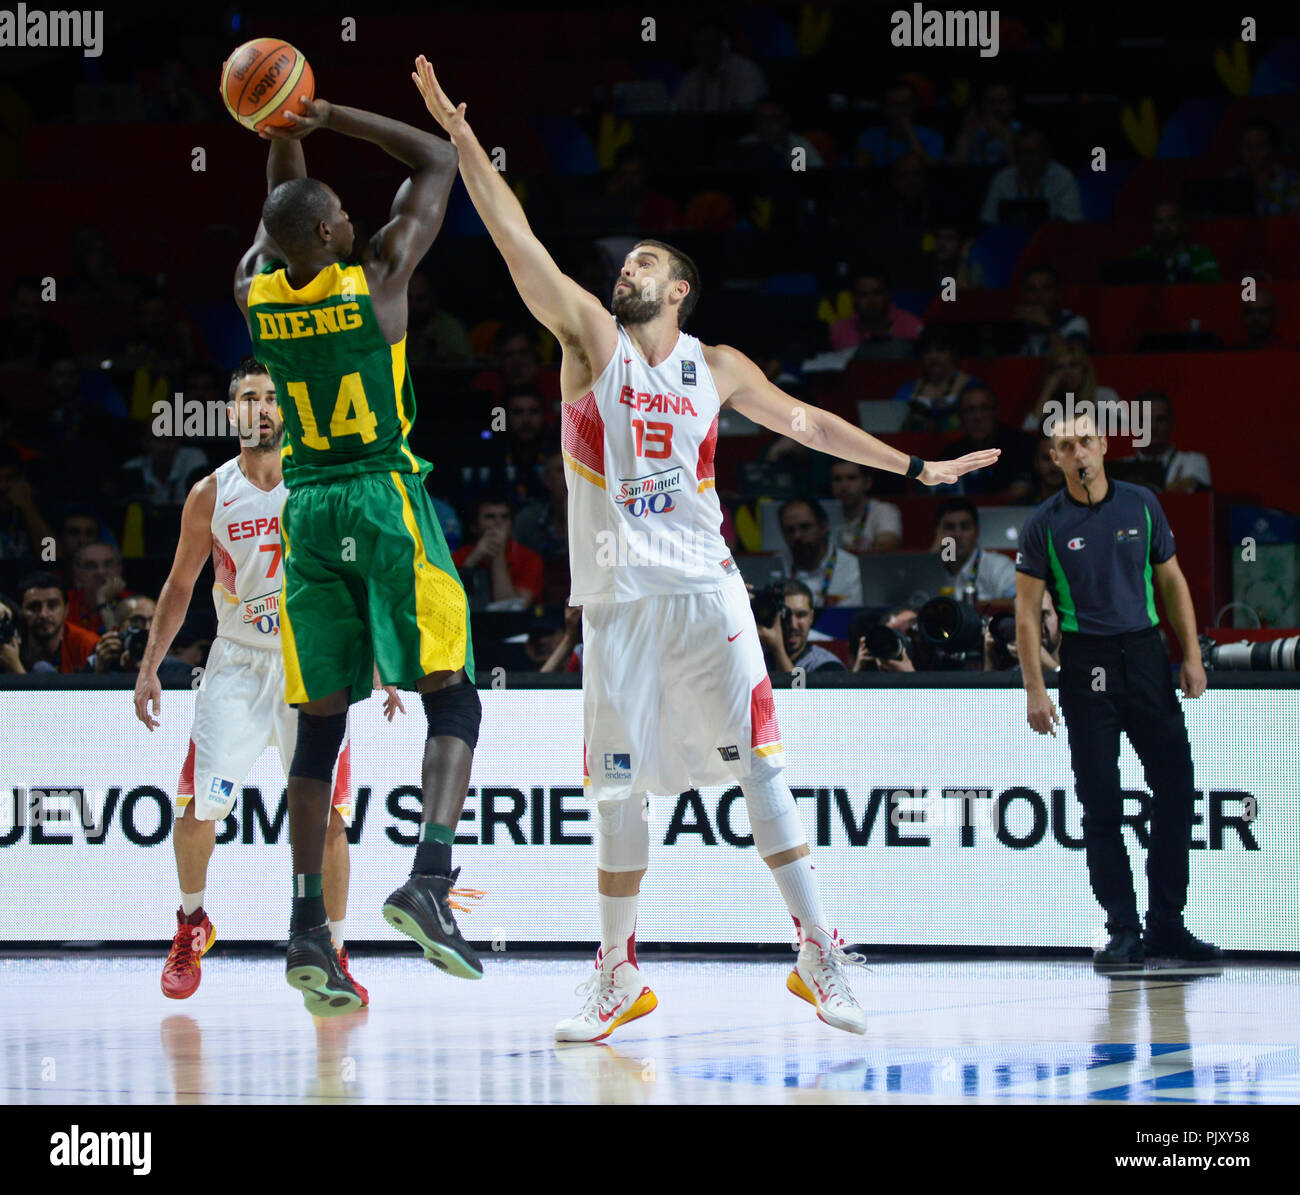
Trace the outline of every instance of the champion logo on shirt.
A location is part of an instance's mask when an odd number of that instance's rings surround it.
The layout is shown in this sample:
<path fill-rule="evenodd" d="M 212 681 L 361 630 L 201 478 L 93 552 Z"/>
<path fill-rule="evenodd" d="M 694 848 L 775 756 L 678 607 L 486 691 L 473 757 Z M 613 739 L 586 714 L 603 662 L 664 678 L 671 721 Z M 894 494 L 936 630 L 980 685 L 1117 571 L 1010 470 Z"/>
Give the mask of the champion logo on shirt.
<path fill-rule="evenodd" d="M 1084 537 L 1079 536 L 1071 539 L 1067 542 L 1067 548 L 1071 550 L 1081 550 L 1085 545 Z"/>

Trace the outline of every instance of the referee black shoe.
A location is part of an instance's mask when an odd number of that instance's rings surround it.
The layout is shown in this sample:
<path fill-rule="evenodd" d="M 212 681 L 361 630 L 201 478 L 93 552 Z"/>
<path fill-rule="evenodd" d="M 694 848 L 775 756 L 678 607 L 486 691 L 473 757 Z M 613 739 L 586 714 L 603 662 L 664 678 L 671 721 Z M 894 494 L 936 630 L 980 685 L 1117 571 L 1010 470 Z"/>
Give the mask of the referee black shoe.
<path fill-rule="evenodd" d="M 1222 949 L 1193 935 L 1183 924 L 1180 918 L 1154 918 L 1148 913 L 1147 926 L 1143 940 L 1145 951 L 1148 956 L 1182 962 L 1203 963 L 1222 961 L 1225 955 Z"/>
<path fill-rule="evenodd" d="M 405 884 L 392 893 L 382 907 L 382 915 L 393 928 L 413 939 L 423 948 L 426 959 L 450 975 L 467 979 L 482 979 L 483 967 L 476 954 L 460 933 L 452 911 L 452 890 L 460 871 L 458 867 L 450 876 L 412 874 Z"/>
<path fill-rule="evenodd" d="M 286 979 L 289 984 L 302 992 L 305 1006 L 315 1017 L 331 1017 L 356 1011 L 362 1007 L 364 1001 L 341 966 L 326 924 L 312 929 L 291 933 L 286 954 Z"/>
<path fill-rule="evenodd" d="M 1093 959 L 1094 968 L 1099 971 L 1119 970 L 1143 967 L 1145 959 L 1143 940 L 1138 930 L 1133 928 L 1119 928 L 1112 933 L 1106 946 L 1094 952 Z"/>

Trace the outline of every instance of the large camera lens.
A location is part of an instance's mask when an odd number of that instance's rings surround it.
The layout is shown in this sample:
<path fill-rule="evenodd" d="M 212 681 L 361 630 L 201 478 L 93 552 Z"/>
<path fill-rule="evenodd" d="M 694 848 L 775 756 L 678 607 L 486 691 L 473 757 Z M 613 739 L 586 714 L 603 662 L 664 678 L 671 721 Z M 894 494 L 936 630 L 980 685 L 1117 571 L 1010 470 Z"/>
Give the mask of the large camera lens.
<path fill-rule="evenodd" d="M 876 660 L 893 660 L 902 659 L 906 652 L 906 642 L 903 636 L 896 630 L 883 624 L 877 624 L 869 629 L 865 635 L 867 650 Z"/>

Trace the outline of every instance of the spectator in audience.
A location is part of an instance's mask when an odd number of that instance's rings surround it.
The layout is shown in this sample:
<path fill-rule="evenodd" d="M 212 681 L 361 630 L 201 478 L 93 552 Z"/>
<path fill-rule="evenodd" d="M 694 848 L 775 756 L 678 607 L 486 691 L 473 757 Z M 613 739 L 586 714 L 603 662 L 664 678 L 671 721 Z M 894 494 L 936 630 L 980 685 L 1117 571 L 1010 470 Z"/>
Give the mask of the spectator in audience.
<path fill-rule="evenodd" d="M 484 490 L 507 491 L 517 506 L 545 497 L 547 492 L 541 478 L 541 462 L 552 441 L 547 434 L 542 401 L 533 388 L 524 388 L 507 396 L 503 412 L 505 427 L 503 431 L 494 431 L 491 425 L 479 431 L 478 436 L 470 440 L 463 457 L 462 480 L 472 494 Z"/>
<path fill-rule="evenodd" d="M 123 275 L 113 257 L 107 234 L 100 226 L 85 222 L 75 229 L 72 239 L 74 265 L 70 275 L 60 286 L 60 301 L 66 301 L 73 305 L 86 305 L 123 311 L 130 309 L 149 280 L 138 273 Z"/>
<path fill-rule="evenodd" d="M 1049 589 L 1044 588 L 1042 604 L 1040 644 L 1040 661 L 1045 675 L 1057 673 L 1060 667 L 1059 657 L 1061 638 L 1059 618 Z M 993 618 L 986 623 L 984 634 L 984 671 L 1019 671 L 1018 647 L 1013 634 L 1006 642 L 992 634 Z M 1007 616 L 1014 621 L 1014 614 Z"/>
<path fill-rule="evenodd" d="M 1041 129 L 1025 126 L 1015 135 L 1013 163 L 996 173 L 990 183 L 980 216 L 985 223 L 999 223 L 1001 218 L 1000 205 L 1003 200 L 1043 199 L 1047 204 L 1048 220 L 1080 222 L 1083 216 L 1079 187 L 1071 171 L 1062 164 L 1051 159 L 1047 137 Z"/>
<path fill-rule="evenodd" d="M 133 594 L 126 586 L 122 572 L 121 557 L 115 545 L 106 541 L 97 541 L 83 545 L 71 559 L 73 586 L 68 595 L 67 619 L 70 624 L 98 632 L 107 625 L 117 601 Z"/>
<path fill-rule="evenodd" d="M 406 355 L 411 368 L 418 370 L 446 364 L 467 364 L 472 355 L 466 326 L 456 316 L 440 307 L 437 292 L 427 272 L 418 269 L 408 282 L 408 330 Z"/>
<path fill-rule="evenodd" d="M 89 507 L 74 505 L 65 509 L 57 540 L 56 555 L 59 562 L 71 563 L 83 547 L 101 540 L 111 544 L 112 540 L 107 527 L 95 511 Z"/>
<path fill-rule="evenodd" d="M 186 622 L 178 630 L 169 653 L 169 657 L 174 657 L 191 670 L 191 679 L 193 676 L 193 669 L 205 667 L 211 644 L 211 636 Z"/>
<path fill-rule="evenodd" d="M 1172 402 L 1164 392 L 1148 391 L 1138 396 L 1137 402 L 1146 405 L 1144 414 L 1149 424 L 1149 443 L 1144 447 L 1135 447 L 1134 454 L 1116 463 L 1120 465 L 1156 465 L 1153 488 L 1158 491 L 1183 493 L 1212 488 L 1211 475 L 1207 458 L 1203 453 L 1177 450 L 1172 439 L 1174 416 Z"/>
<path fill-rule="evenodd" d="M 901 515 L 898 506 L 869 497 L 873 482 L 872 471 L 854 462 L 834 460 L 830 468 L 830 485 L 832 497 L 840 502 L 844 521 L 839 532 L 839 545 L 848 552 L 891 551 L 900 547 L 902 531 Z"/>
<path fill-rule="evenodd" d="M 1119 402 L 1119 396 L 1113 388 L 1099 385 L 1091 359 L 1079 343 L 1068 343 L 1048 354 L 1044 362 L 1044 375 L 1040 390 L 1040 396 L 1033 410 L 1026 416 L 1023 426 L 1024 430 L 1034 433 L 1041 431 L 1048 402 L 1055 400 L 1064 406 L 1070 401 L 1066 396 L 1072 394 L 1075 405 L 1085 400 L 1097 404 Z"/>
<path fill-rule="evenodd" d="M 7 652 L 0 651 L 6 670 L 17 673 L 44 671 L 71 673 L 81 671 L 99 639 L 95 633 L 67 622 L 67 594 L 65 586 L 56 574 L 38 571 L 25 577 L 18 585 L 20 611 L 16 613 L 6 607 L 0 608 L 0 622 L 8 616 L 19 622 L 19 646 L 16 660 L 12 648 Z"/>
<path fill-rule="evenodd" d="M 857 556 L 831 543 L 828 514 L 816 499 L 799 498 L 787 501 L 780 507 L 779 520 L 786 547 L 782 555 L 783 570 L 787 576 L 800 580 L 810 588 L 813 605 L 818 608 L 837 605 L 858 606 L 862 604 L 861 574 Z"/>
<path fill-rule="evenodd" d="M 931 167 L 919 154 L 909 153 L 897 159 L 889 168 L 889 185 L 877 205 L 874 220 L 881 233 L 894 246 L 897 240 L 897 231 L 902 230 L 908 240 L 928 227 L 934 219 L 938 196 L 932 185 Z"/>
<path fill-rule="evenodd" d="M 916 343 L 921 363 L 921 374 L 916 380 L 902 384 L 892 396 L 894 400 L 909 403 L 909 412 L 901 430 L 932 432 L 953 430 L 957 425 L 956 415 L 958 396 L 976 380 L 956 365 L 956 341 L 950 330 L 938 323 L 925 329 Z"/>
<path fill-rule="evenodd" d="M 111 618 L 106 622 L 109 628 L 99 639 L 83 670 L 100 674 L 138 672 L 150 631 L 156 608 L 154 600 L 141 594 L 122 599 L 114 605 Z M 162 684 L 191 684 L 193 676 L 193 667 L 174 656 L 172 648 L 159 664 L 158 676 Z"/>
<path fill-rule="evenodd" d="M 37 504 L 31 483 L 27 476 L 22 457 L 15 448 L 0 445 L 0 559 L 13 560 L 31 559 L 40 553 L 45 542 L 53 543 L 52 532 Z"/>
<path fill-rule="evenodd" d="M 854 315 L 830 325 L 830 342 L 832 350 L 839 351 L 857 346 L 860 354 L 873 348 L 884 346 L 894 350 L 885 355 L 893 357 L 910 354 L 910 342 L 917 340 L 923 329 L 922 321 L 914 315 L 895 306 L 892 300 L 889 280 L 885 271 L 874 267 L 861 270 L 855 275 L 852 286 Z"/>
<path fill-rule="evenodd" d="M 867 129 L 858 137 L 856 161 L 858 165 L 890 165 L 906 154 L 917 154 L 926 165 L 937 164 L 943 160 L 944 149 L 942 136 L 932 129 L 913 123 L 917 107 L 917 97 L 912 84 L 903 79 L 896 79 L 889 84 L 882 98 L 881 109 L 884 123 Z"/>
<path fill-rule="evenodd" d="M 133 371 L 132 389 L 128 405 L 132 419 L 151 420 L 155 403 L 170 400 L 176 384 L 183 377 L 186 365 L 194 356 L 189 326 L 177 316 L 168 297 L 159 290 L 142 294 L 134 305 L 126 331 L 113 355 L 116 366 Z"/>
<path fill-rule="evenodd" d="M 1300 175 L 1278 162 L 1276 156 L 1280 143 L 1277 127 L 1267 119 L 1253 119 L 1243 123 L 1240 128 L 1240 149 L 1244 171 L 1252 181 L 1256 191 L 1255 209 L 1256 215 L 1265 217 L 1291 214 L 1300 208 Z"/>
<path fill-rule="evenodd" d="M 1062 307 L 1058 274 L 1050 265 L 1040 264 L 1025 271 L 1022 278 L 1020 302 L 1011 317 L 1024 327 L 1024 338 L 1017 355 L 1042 357 L 1068 343 L 1076 343 L 1087 349 L 1090 332 L 1088 321 L 1084 317 Z"/>
<path fill-rule="evenodd" d="M 769 625 L 757 624 L 757 631 L 769 671 L 789 673 L 798 668 L 807 673 L 829 670 L 845 671 L 844 664 L 830 651 L 809 641 L 814 615 L 812 592 L 806 584 L 796 578 L 784 581 L 784 607 Z"/>
<path fill-rule="evenodd" d="M 558 448 L 545 453 L 542 459 L 541 478 L 547 497 L 533 501 L 521 509 L 514 522 L 514 534 L 517 541 L 544 558 L 568 558 L 567 484 L 562 453 Z"/>
<path fill-rule="evenodd" d="M 537 668 L 541 672 L 555 672 L 560 671 L 581 673 L 582 649 L 581 637 L 582 633 L 582 606 L 565 606 L 563 633 L 544 662 Z"/>
<path fill-rule="evenodd" d="M 888 612 L 885 616 L 864 624 L 856 620 L 850 625 L 849 642 L 854 659 L 851 671 L 915 672 L 913 632 L 918 616 L 916 610 L 906 606 Z M 868 633 L 877 624 L 897 632 L 898 640 L 892 642 L 891 654 L 882 656 L 872 655 L 868 645 Z"/>
<path fill-rule="evenodd" d="M 23 636 L 22 631 L 25 621 L 21 612 L 21 603 L 0 594 L 0 673 L 22 674 L 26 671 L 22 663 Z"/>
<path fill-rule="evenodd" d="M 606 194 L 626 201 L 630 212 L 630 218 L 638 232 L 655 234 L 671 232 L 679 228 L 682 221 L 682 212 L 673 200 L 650 187 L 650 165 L 644 153 L 636 146 L 625 146 L 616 159 L 606 186 Z M 605 290 L 603 279 L 604 272 L 602 259 L 588 255 L 585 262 L 590 270 L 592 262 L 597 263 L 600 279 L 601 295 Z"/>
<path fill-rule="evenodd" d="M 935 539 L 932 550 L 938 553 L 952 579 L 957 600 L 986 601 L 1015 597 L 1015 566 L 1009 558 L 995 551 L 986 551 L 978 546 L 979 530 L 979 510 L 967 497 L 955 497 L 944 500 L 937 513 Z"/>
<path fill-rule="evenodd" d="M 216 410 L 225 406 L 228 402 L 228 379 L 209 362 L 190 362 L 183 375 L 182 393 L 187 403 L 200 403 L 206 411 Z"/>
<path fill-rule="evenodd" d="M 729 38 L 716 25 L 702 25 L 695 30 L 691 41 L 696 64 L 686 73 L 676 93 L 675 108 L 681 112 L 712 113 L 750 109 L 767 91 L 766 80 L 757 64 L 732 50 Z"/>
<path fill-rule="evenodd" d="M 759 170 L 790 170 L 796 161 L 795 151 L 802 151 L 802 162 L 805 169 L 821 168 L 824 164 L 821 154 L 809 140 L 791 131 L 791 116 L 786 106 L 775 98 L 769 97 L 758 102 L 754 109 L 755 129 L 739 138 L 737 164 L 744 168 Z"/>
<path fill-rule="evenodd" d="M 924 285 L 937 289 L 944 285 L 945 279 L 952 278 L 959 290 L 982 289 L 986 284 L 984 269 L 978 262 L 970 260 L 975 239 L 955 220 L 944 220 L 935 225 L 930 239 L 932 243 L 926 258 L 928 270 Z"/>
<path fill-rule="evenodd" d="M 1001 166 L 1011 161 L 1015 135 L 1022 123 L 1014 117 L 1015 101 L 1011 86 L 1007 82 L 995 81 L 985 84 L 981 91 L 978 106 L 973 105 L 968 108 L 952 156 L 953 163 L 989 166 Z"/>
<path fill-rule="evenodd" d="M 8 367 L 34 370 L 46 368 L 52 361 L 67 354 L 69 350 L 69 336 L 61 325 L 48 317 L 42 297 L 43 287 L 40 278 L 25 276 L 17 279 L 10 288 L 8 314 L 0 323 L 0 362 Z"/>
<path fill-rule="evenodd" d="M 38 459 L 39 453 L 16 436 L 13 406 L 5 396 L 0 393 L 0 453 L 9 452 L 15 455 L 21 464 L 26 465 Z"/>
<path fill-rule="evenodd" d="M 1170 198 L 1155 203 L 1152 225 L 1152 242 L 1136 251 L 1134 260 L 1157 260 L 1163 268 L 1165 281 L 1172 283 L 1203 282 L 1217 282 L 1221 280 L 1218 264 L 1210 250 L 1202 245 L 1188 242 L 1180 203 Z"/>
<path fill-rule="evenodd" d="M 1246 335 L 1243 343 L 1238 347 L 1244 350 L 1258 350 L 1283 346 L 1277 330 L 1278 308 L 1275 292 L 1270 287 L 1258 286 L 1254 301 L 1242 301 L 1241 316 Z"/>
<path fill-rule="evenodd" d="M 207 457 L 202 449 L 184 444 L 180 437 L 154 434 L 151 424 L 145 423 L 140 428 L 140 443 L 145 452 L 128 460 L 122 468 L 122 491 L 126 500 L 137 500 L 159 507 L 180 506 L 184 504 L 196 472 L 206 471 L 208 467 Z"/>
<path fill-rule="evenodd" d="M 1033 480 L 1029 491 L 1025 498 L 1027 504 L 1039 505 L 1058 492 L 1065 484 L 1064 474 L 1051 455 L 1053 444 L 1051 437 L 1040 435 L 1036 442 L 1032 459 Z"/>
<path fill-rule="evenodd" d="M 533 670 L 540 670 L 564 638 L 564 627 L 562 617 L 557 613 L 539 611 L 529 628 L 522 646 L 523 653 Z"/>
<path fill-rule="evenodd" d="M 964 435 L 946 447 L 943 459 L 955 459 L 970 452 L 997 447 L 1002 452 L 994 465 L 967 474 L 959 480 L 960 492 L 967 495 L 994 496 L 1018 499 L 1029 493 L 1032 480 L 1032 446 L 1028 436 L 1023 432 L 1001 423 L 998 418 L 998 398 L 989 386 L 976 382 L 965 389 L 958 398 L 958 416 Z"/>
<path fill-rule="evenodd" d="M 526 328 L 505 326 L 499 332 L 496 339 L 497 368 L 480 374 L 474 380 L 474 390 L 486 391 L 491 404 L 498 405 L 504 396 L 528 390 L 542 398 L 544 412 L 554 412 L 561 398 L 558 370 L 543 368 L 534 332 Z"/>
<path fill-rule="evenodd" d="M 479 568 L 487 570 L 491 578 L 491 602 L 496 603 L 516 603 L 521 607 L 531 602 L 541 594 L 543 586 L 543 562 L 539 555 L 512 538 L 512 505 L 504 495 L 482 497 L 475 504 L 472 528 L 475 538 L 473 544 L 464 544 L 452 554 L 453 562 L 459 567 L 468 570 Z"/>

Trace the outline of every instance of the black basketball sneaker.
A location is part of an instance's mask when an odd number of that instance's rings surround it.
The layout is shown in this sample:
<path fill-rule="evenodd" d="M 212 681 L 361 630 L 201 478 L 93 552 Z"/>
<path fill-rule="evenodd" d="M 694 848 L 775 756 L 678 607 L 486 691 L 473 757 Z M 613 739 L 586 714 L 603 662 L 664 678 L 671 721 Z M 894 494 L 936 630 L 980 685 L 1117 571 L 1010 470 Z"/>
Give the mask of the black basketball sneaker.
<path fill-rule="evenodd" d="M 465 979 L 481 979 L 483 974 L 482 963 L 459 931 L 452 910 L 470 911 L 451 898 L 478 899 L 483 894 L 479 891 L 455 889 L 454 885 L 460 871 L 458 867 L 450 876 L 413 875 L 385 901 L 381 913 L 391 926 L 414 940 L 423 948 L 426 959 L 449 974 Z"/>
<path fill-rule="evenodd" d="M 314 1016 L 327 1017 L 340 1015 L 358 1010 L 363 1006 L 363 999 L 340 965 L 327 924 L 312 929 L 291 933 L 286 956 L 286 979 L 289 984 L 302 992 L 305 1006 Z"/>

